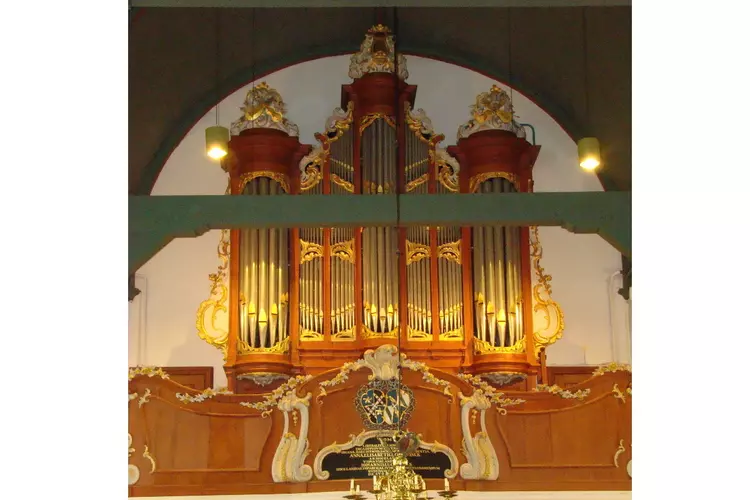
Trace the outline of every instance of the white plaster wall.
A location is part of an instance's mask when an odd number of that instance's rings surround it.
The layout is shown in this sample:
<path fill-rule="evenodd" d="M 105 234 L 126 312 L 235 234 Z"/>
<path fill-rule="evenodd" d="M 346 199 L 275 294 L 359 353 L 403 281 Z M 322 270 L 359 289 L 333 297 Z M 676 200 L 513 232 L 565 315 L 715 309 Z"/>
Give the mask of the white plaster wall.
<path fill-rule="evenodd" d="M 627 303 L 616 293 L 617 286 L 611 283 L 612 276 L 620 267 L 620 255 L 597 235 L 574 235 L 561 228 L 539 228 L 544 252 L 542 265 L 552 277 L 553 298 L 564 308 L 566 328 L 564 337 L 548 350 L 548 364 L 599 364 L 614 360 L 627 361 Z M 148 290 L 131 304 L 131 309 L 147 310 L 147 314 L 131 312 L 130 349 L 141 353 L 130 360 L 138 359 L 141 364 L 176 366 L 211 365 L 215 367 L 215 386 L 225 385 L 220 352 L 198 339 L 195 327 L 195 314 L 199 303 L 207 298 L 209 289 L 208 274 L 216 271 L 219 231 L 212 231 L 198 238 L 174 240 L 138 271 L 141 280 L 147 280 Z M 340 86 L 348 81 L 349 56 L 337 56 L 304 63 L 281 70 L 262 79 L 280 92 L 288 107 L 287 117 L 299 126 L 301 142 L 315 144 L 314 133 L 322 131 L 326 119 L 340 103 Z M 494 84 L 503 85 L 473 71 L 430 59 L 409 56 L 407 60 L 410 76 L 407 82 L 418 85 L 415 107 L 426 109 L 436 131 L 446 136 L 443 146 L 455 144 L 457 128 L 468 119 L 469 108 L 479 93 L 487 91 Z M 578 169 L 576 145 L 560 126 L 540 108 L 517 91 L 512 91 L 514 106 L 520 122 L 535 125 L 537 143 L 542 145 L 534 173 L 536 191 L 598 191 L 602 189 L 596 177 Z M 169 158 L 153 189 L 153 195 L 224 194 L 227 184 L 227 175 L 204 155 L 204 129 L 216 122 L 213 109 L 197 123 Z M 240 109 L 250 84 L 224 99 L 220 106 L 220 123 L 228 127 L 241 114 Z M 134 314 L 141 318 L 140 323 L 133 320 Z"/>

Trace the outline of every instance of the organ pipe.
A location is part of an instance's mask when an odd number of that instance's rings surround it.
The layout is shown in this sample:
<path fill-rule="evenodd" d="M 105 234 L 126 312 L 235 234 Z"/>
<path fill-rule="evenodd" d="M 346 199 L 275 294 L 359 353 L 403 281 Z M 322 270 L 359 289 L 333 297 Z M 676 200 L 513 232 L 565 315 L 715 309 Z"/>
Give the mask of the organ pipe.
<path fill-rule="evenodd" d="M 243 229 L 240 233 L 240 319 L 239 352 L 248 352 L 275 347 L 287 337 L 288 313 L 288 230 L 271 228 L 269 229 Z M 265 177 L 256 177 L 245 184 L 243 195 L 258 196 L 283 196 L 286 192 L 276 180 Z"/>
<path fill-rule="evenodd" d="M 520 245 L 520 231 L 518 227 L 487 226 L 473 228 L 473 268 L 475 307 L 475 335 L 493 347 L 512 347 L 523 339 L 523 324 Z M 516 188 L 511 181 L 501 177 L 486 180 L 478 185 L 476 191 L 485 195 L 493 195 L 516 192 Z"/>

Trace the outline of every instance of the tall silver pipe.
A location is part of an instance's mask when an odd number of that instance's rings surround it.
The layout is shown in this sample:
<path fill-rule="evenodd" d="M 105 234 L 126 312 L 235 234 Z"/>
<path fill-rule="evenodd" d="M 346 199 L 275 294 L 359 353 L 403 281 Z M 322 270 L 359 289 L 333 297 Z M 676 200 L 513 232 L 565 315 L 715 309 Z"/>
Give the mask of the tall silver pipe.
<path fill-rule="evenodd" d="M 277 244 L 278 230 L 275 228 L 269 228 L 269 251 L 268 274 L 264 279 L 268 280 L 269 306 L 269 346 L 275 345 L 276 341 L 276 332 L 278 324 L 278 294 L 276 288 L 277 282 L 274 278 L 277 272 L 278 260 L 278 251 Z M 278 185 L 275 181 L 271 181 L 269 187 L 269 195 L 277 195 L 278 191 Z"/>
<path fill-rule="evenodd" d="M 486 328 L 487 319 L 486 316 L 486 285 L 484 268 L 485 264 L 484 247 L 484 232 L 482 227 L 474 227 L 472 232 L 473 234 L 473 263 L 475 314 L 475 322 L 477 334 L 481 340 L 487 341 Z"/>
<path fill-rule="evenodd" d="M 288 239 L 289 229 L 282 229 L 280 232 L 280 242 L 279 246 L 280 256 L 280 263 L 278 271 L 278 287 L 280 295 L 286 300 L 280 301 L 279 316 L 279 339 L 284 340 L 288 335 L 287 324 L 288 326 L 289 304 L 288 294 L 289 290 L 288 270 L 289 264 L 289 248 Z"/>

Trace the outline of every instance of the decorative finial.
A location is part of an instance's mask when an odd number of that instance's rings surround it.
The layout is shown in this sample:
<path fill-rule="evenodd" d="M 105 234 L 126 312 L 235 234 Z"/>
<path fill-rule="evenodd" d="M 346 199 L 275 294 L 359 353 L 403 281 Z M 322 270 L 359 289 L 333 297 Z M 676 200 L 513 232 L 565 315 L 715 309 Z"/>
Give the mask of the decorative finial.
<path fill-rule="evenodd" d="M 279 92 L 272 88 L 265 81 L 253 86 L 248 92 L 242 108 L 243 116 L 231 124 L 231 135 L 239 135 L 244 129 L 261 128 L 281 130 L 294 138 L 300 134 L 297 125 L 285 118 L 286 106 Z"/>
<path fill-rule="evenodd" d="M 525 138 L 525 130 L 513 118 L 513 110 L 511 100 L 507 93 L 496 85 L 492 85 L 490 91 L 482 93 L 477 96 L 475 104 L 470 107 L 472 118 L 458 129 L 457 139 L 467 138 L 474 133 L 486 130 L 504 130 L 514 133 L 517 137 Z"/>
<path fill-rule="evenodd" d="M 395 69 L 394 46 L 394 39 L 390 31 L 386 26 L 379 24 L 370 29 L 367 33 L 359 51 L 352 56 L 350 60 L 349 76 L 354 79 L 358 79 L 369 73 L 393 73 Z M 398 75 L 401 80 L 405 80 L 409 77 L 404 54 L 398 54 Z"/>

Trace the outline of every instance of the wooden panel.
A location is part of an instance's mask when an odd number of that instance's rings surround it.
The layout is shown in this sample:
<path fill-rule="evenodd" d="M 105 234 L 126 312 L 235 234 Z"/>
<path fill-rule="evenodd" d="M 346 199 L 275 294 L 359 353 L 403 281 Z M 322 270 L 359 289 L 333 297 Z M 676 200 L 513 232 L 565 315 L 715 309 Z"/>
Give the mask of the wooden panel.
<path fill-rule="evenodd" d="M 243 407 L 240 402 L 259 402 L 273 395 L 212 395 L 201 401 L 187 403 L 176 397 L 179 392 L 195 399 L 199 392 L 158 377 L 136 377 L 130 382 L 129 392 L 139 394 L 129 402 L 130 430 L 135 451 L 129 461 L 141 469 L 141 479 L 130 489 L 133 496 L 284 493 L 346 490 L 349 482 L 312 480 L 306 483 L 273 483 L 271 468 L 275 452 L 284 431 L 283 413 L 275 409 L 264 419 L 260 410 Z M 615 398 L 614 385 L 624 390 L 631 381 L 629 372 L 617 372 L 589 378 L 569 391 L 584 391 L 586 396 L 580 400 L 546 392 L 505 391 L 506 397 L 524 399 L 524 404 L 508 407 L 505 415 L 492 408 L 486 411 L 486 428 L 500 463 L 499 479 L 495 481 L 464 480 L 459 477 L 451 483 L 459 489 L 482 491 L 630 490 L 630 480 L 624 467 L 631 458 L 631 397 Z M 322 373 L 296 388 L 298 396 L 310 393 L 309 450 L 304 462 L 310 466 L 320 449 L 335 442 L 344 443 L 365 429 L 354 405 L 357 390 L 368 381 L 369 369 L 350 372 L 340 383 L 326 387 L 326 395 L 321 394 L 319 383 L 335 378 L 339 370 Z M 421 435 L 425 441 L 437 441 L 451 448 L 463 465 L 460 394 L 471 395 L 475 388 L 453 375 L 432 368 L 432 375 L 449 383 L 450 396 L 444 394 L 443 387 L 426 380 L 422 373 L 405 370 L 403 382 L 414 391 L 415 407 L 407 428 Z M 141 455 L 146 445 L 157 464 L 154 473 L 150 474 L 151 462 Z M 298 436 L 302 425 L 290 417 L 288 431 Z M 613 459 L 621 439 L 626 450 L 619 457 L 619 467 L 615 467 Z M 428 486 L 434 489 L 442 485 L 439 480 L 428 480 Z M 480 422 L 471 423 L 472 433 L 480 432 Z M 148 389 L 149 395 L 145 403 L 139 405 L 139 399 Z"/>
<path fill-rule="evenodd" d="M 163 367 L 162 369 L 169 375 L 172 380 L 181 385 L 200 391 L 213 387 L 214 375 L 214 368 L 211 366 L 193 366 L 191 367 Z"/>
<path fill-rule="evenodd" d="M 565 389 L 582 383 L 591 377 L 595 367 L 587 366 L 548 366 L 549 385 L 557 385 Z"/>

